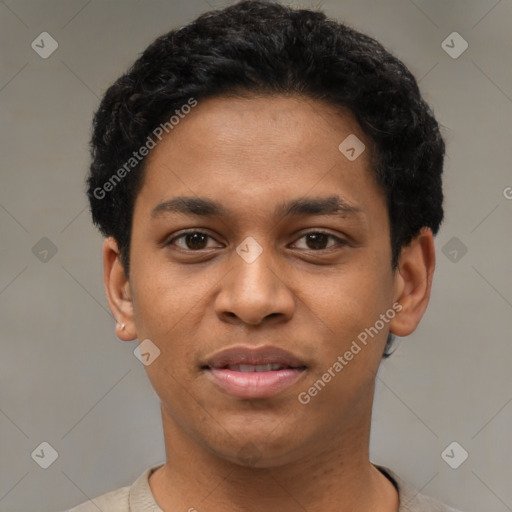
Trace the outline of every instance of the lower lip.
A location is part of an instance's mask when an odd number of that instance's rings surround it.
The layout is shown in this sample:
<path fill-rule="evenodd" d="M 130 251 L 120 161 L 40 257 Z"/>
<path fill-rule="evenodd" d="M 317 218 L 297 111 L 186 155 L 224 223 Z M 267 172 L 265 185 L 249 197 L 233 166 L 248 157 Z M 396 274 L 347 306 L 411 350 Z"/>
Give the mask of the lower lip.
<path fill-rule="evenodd" d="M 243 372 L 224 369 L 217 369 L 211 368 L 205 371 L 215 383 L 225 392 L 235 397 L 248 399 L 259 398 L 267 398 L 275 395 L 294 384 L 300 377 L 304 371 L 303 369 L 285 369 L 273 371 L 257 372 Z"/>

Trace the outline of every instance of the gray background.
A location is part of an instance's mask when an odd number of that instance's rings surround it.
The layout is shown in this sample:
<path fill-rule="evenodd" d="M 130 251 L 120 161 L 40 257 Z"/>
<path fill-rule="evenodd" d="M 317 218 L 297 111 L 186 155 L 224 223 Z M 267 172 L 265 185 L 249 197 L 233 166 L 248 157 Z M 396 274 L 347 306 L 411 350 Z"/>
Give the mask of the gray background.
<path fill-rule="evenodd" d="M 90 222 L 83 182 L 87 167 L 91 116 L 106 88 L 158 34 L 183 25 L 211 7 L 227 5 L 213 0 L 167 1 L 40 1 L 6 0 L 0 2 L 0 105 L 1 113 L 0 270 L 0 508 L 1 512 L 58 511 L 134 481 L 145 468 L 165 460 L 158 401 L 134 352 L 137 342 L 123 343 L 116 338 L 102 283 L 101 238 Z M 343 0 L 319 2 L 290 2 L 294 5 L 323 6 L 326 12 L 377 38 L 411 67 L 442 125 L 448 148 L 445 171 L 446 219 L 436 241 L 438 261 L 430 307 L 416 333 L 400 341 L 397 352 L 380 368 L 370 449 L 373 461 L 390 467 L 417 488 L 467 512 L 512 510 L 512 426 L 511 338 L 512 294 L 512 200 L 511 145 L 512 93 L 512 2 L 508 0 L 458 1 L 398 0 L 382 2 Z M 49 32 L 60 46 L 48 59 L 42 59 L 30 46 L 43 30 Z M 450 57 L 440 45 L 453 30 L 461 34 L 470 46 L 457 60 Z M 470 455 L 458 469 L 452 469 L 440 455 L 452 441 L 457 441 Z M 42 469 L 30 455 L 45 440 L 58 452 L 58 459 L 47 469 Z M 50 247 L 45 237 L 52 241 L 58 252 L 41 252 Z"/>

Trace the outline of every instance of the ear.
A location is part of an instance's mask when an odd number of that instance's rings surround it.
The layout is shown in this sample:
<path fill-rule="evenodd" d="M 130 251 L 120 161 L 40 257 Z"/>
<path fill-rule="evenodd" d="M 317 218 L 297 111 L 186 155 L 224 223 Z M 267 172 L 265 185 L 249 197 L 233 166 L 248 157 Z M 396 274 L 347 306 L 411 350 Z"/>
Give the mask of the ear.
<path fill-rule="evenodd" d="M 124 341 L 132 341 L 137 337 L 133 320 L 133 306 L 130 285 L 121 262 L 119 249 L 116 241 L 113 237 L 109 237 L 104 241 L 103 248 L 103 274 L 105 287 L 110 308 L 116 320 L 116 334 L 118 338 Z"/>
<path fill-rule="evenodd" d="M 408 246 L 402 248 L 399 260 L 398 268 L 395 273 L 394 284 L 394 300 L 403 307 L 390 323 L 390 331 L 394 334 L 401 337 L 411 334 L 417 327 L 427 307 L 429 301 L 435 265 L 435 253 L 434 238 L 430 228 L 422 228 L 420 232 L 411 242 Z"/>

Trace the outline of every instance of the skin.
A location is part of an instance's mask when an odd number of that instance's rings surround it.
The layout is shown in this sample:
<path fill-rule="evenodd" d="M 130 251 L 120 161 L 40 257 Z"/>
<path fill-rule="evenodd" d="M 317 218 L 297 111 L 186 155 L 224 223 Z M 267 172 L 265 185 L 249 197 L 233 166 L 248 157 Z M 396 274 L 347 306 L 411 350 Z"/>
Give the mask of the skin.
<path fill-rule="evenodd" d="M 375 379 L 389 330 L 401 337 L 414 332 L 428 304 L 435 262 L 433 233 L 425 227 L 401 253 L 398 271 L 392 272 L 389 222 L 384 195 L 370 173 L 370 143 L 351 114 L 321 102 L 299 97 L 244 97 L 202 100 L 148 156 L 145 178 L 134 207 L 129 281 L 122 266 L 114 238 L 106 238 L 104 246 L 104 277 L 110 308 L 118 321 L 117 336 L 124 341 L 150 339 L 162 352 L 145 370 L 160 400 L 167 457 L 165 465 L 150 477 L 150 488 L 162 510 L 235 511 L 301 510 L 397 512 L 399 501 L 394 485 L 369 462 L 369 438 Z M 274 345 L 289 350 L 309 367 L 295 384 L 271 398 L 237 399 L 216 388 L 200 369 L 205 360 L 219 350 L 239 344 L 253 347 Z M 398 301 L 403 308 L 306 406 L 298 402 L 297 395 L 306 390 L 349 348 L 353 340 Z M 335 195 L 360 209 L 359 214 L 275 216 L 273 211 L 281 202 L 302 198 L 323 198 Z M 154 217 L 150 213 L 159 203 L 178 196 L 203 197 L 220 202 L 229 215 L 213 217 L 168 212 Z M 355 134 L 368 148 L 355 160 L 350 162 L 337 147 L 350 134 Z M 250 265 L 235 250 L 246 237 L 254 237 L 263 251 Z M 212 237 L 188 242 L 184 237 L 164 245 L 187 229 L 196 230 Z M 338 238 L 324 238 L 319 246 L 310 235 L 321 231 Z"/>

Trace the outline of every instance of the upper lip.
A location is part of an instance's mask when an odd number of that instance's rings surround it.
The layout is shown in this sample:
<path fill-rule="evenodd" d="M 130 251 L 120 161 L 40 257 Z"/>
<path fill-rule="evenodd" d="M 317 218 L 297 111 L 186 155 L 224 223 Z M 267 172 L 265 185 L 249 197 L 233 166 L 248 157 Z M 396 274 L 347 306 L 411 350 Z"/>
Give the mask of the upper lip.
<path fill-rule="evenodd" d="M 227 348 L 215 353 L 212 357 L 208 358 L 204 367 L 218 369 L 227 367 L 231 365 L 247 364 L 250 365 L 257 365 L 277 363 L 285 367 L 302 368 L 306 367 L 305 363 L 291 353 L 281 348 L 269 346 L 257 347 L 236 346 Z"/>

